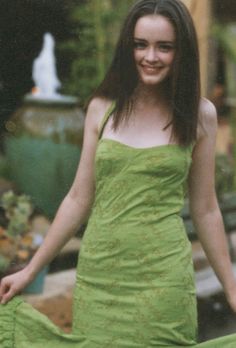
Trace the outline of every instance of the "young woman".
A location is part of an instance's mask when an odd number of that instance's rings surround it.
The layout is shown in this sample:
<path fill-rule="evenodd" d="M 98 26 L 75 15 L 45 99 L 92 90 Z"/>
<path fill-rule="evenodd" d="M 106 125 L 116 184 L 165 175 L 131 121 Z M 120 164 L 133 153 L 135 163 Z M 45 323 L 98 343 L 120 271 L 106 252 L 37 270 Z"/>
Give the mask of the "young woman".
<path fill-rule="evenodd" d="M 192 216 L 202 244 L 215 271 L 222 284 L 231 307 L 236 312 L 236 284 L 231 265 L 221 217 L 214 189 L 214 151 L 217 125 L 215 108 L 209 101 L 200 98 L 199 63 L 196 35 L 190 15 L 180 0 L 140 0 L 133 6 L 125 21 L 111 66 L 105 78 L 89 104 L 86 120 L 83 150 L 76 178 L 68 194 L 62 203 L 43 244 L 25 269 L 2 280 L 0 290 L 2 304 L 0 308 L 0 346 L 6 348 L 14 347 L 18 348 L 63 347 L 96 348 L 201 347 L 228 348 L 236 346 L 236 334 L 200 344 L 196 342 L 197 321 L 194 277 L 191 256 L 191 247 L 186 235 L 180 213 L 184 200 L 185 187 L 188 182 Z M 74 313 L 72 334 L 64 334 L 44 316 L 15 296 L 21 290 L 33 279 L 38 271 L 53 258 L 90 214 L 80 253 L 74 297 Z"/>

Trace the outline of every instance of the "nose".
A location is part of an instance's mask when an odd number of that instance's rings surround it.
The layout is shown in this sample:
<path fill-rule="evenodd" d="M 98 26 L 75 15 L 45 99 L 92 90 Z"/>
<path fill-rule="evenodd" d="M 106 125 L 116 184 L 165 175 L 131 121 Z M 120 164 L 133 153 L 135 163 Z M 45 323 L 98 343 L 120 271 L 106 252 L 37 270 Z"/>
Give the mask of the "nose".
<path fill-rule="evenodd" d="M 155 48 L 153 47 L 149 47 L 146 52 L 145 58 L 147 62 L 154 62 L 158 61 L 158 54 Z"/>

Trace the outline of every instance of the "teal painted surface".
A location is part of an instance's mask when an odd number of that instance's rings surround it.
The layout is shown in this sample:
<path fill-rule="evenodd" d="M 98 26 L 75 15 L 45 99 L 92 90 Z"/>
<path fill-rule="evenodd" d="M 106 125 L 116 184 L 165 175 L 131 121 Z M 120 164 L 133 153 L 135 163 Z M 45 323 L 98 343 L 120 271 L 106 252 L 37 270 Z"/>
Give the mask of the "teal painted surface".
<path fill-rule="evenodd" d="M 53 217 L 61 201 L 70 187 L 74 178 L 79 161 L 81 149 L 76 145 L 65 143 L 55 143 L 49 139 L 34 138 L 28 135 L 23 135 L 19 137 L 8 137 L 5 142 L 6 155 L 9 162 L 11 179 L 15 182 L 18 188 L 23 192 L 30 195 L 35 205 L 45 213 L 49 218 Z"/>
<path fill-rule="evenodd" d="M 45 278 L 48 272 L 48 267 L 44 267 L 37 275 L 33 281 L 24 289 L 24 293 L 27 294 L 39 294 L 43 292 L 45 283 Z"/>

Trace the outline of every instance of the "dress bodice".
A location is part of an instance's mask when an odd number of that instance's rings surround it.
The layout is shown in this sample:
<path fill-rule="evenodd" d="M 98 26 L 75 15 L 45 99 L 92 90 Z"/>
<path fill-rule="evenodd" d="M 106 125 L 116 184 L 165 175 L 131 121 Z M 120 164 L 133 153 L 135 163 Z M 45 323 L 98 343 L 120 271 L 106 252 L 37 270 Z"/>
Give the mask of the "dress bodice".
<path fill-rule="evenodd" d="M 143 216 L 147 220 L 151 222 L 157 218 L 163 217 L 167 215 L 179 213 L 183 205 L 187 178 L 191 161 L 192 146 L 185 147 L 175 144 L 160 145 L 146 148 L 137 148 L 127 145 L 115 140 L 101 137 L 98 144 L 96 155 L 96 191 L 94 207 L 95 210 L 99 209 L 99 212 L 103 217 L 107 215 L 110 219 L 121 218 L 124 211 L 125 213 L 125 218 L 139 219 Z M 127 217 L 127 209 L 129 212 L 129 217 Z M 103 122 L 102 129 L 105 123 Z"/>

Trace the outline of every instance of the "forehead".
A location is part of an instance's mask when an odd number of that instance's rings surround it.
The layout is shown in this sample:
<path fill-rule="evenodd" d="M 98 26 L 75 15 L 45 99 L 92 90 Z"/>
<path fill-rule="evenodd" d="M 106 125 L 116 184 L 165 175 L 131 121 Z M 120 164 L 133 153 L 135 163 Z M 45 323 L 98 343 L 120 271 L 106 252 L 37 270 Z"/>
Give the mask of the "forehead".
<path fill-rule="evenodd" d="M 160 41 L 158 40 L 167 41 L 175 41 L 176 37 L 175 30 L 173 24 L 165 17 L 161 15 L 149 15 L 142 17 L 137 20 L 134 30 L 134 37 L 140 38 L 151 41 Z"/>

